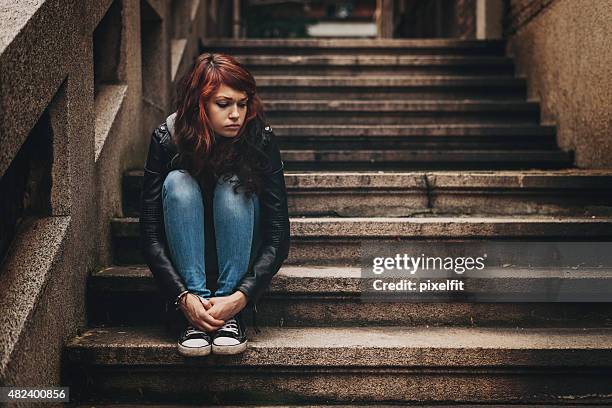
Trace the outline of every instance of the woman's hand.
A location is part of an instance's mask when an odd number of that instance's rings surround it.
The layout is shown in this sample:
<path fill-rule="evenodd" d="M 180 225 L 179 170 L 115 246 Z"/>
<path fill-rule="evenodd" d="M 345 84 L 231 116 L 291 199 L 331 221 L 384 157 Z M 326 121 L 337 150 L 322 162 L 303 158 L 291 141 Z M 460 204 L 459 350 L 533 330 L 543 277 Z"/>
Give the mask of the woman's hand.
<path fill-rule="evenodd" d="M 210 302 L 202 300 L 199 296 L 189 293 L 180 298 L 179 307 L 191 325 L 199 329 L 209 332 L 215 331 L 222 327 L 225 321 L 214 318 L 207 309 L 206 305 L 211 308 Z"/>
<path fill-rule="evenodd" d="M 237 291 L 232 294 L 233 295 L 209 298 L 208 303 L 213 306 L 207 307 L 207 311 L 210 316 L 214 318 L 226 321 L 238 314 L 247 304 L 247 297 L 243 292 Z"/>

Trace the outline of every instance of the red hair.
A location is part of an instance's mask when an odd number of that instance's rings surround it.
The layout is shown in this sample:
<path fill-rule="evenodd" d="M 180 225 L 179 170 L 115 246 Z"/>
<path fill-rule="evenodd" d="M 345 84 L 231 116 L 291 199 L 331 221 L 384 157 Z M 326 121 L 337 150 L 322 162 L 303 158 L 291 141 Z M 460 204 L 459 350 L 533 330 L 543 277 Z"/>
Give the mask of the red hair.
<path fill-rule="evenodd" d="M 204 53 L 197 57 L 192 67 L 180 81 L 177 91 L 175 130 L 175 140 L 181 154 L 192 174 L 199 177 L 208 166 L 216 173 L 223 173 L 231 170 L 246 182 L 249 177 L 246 173 L 258 167 L 249 151 L 256 147 L 260 135 L 262 124 L 266 122 L 262 103 L 256 92 L 256 82 L 251 73 L 239 62 L 229 55 L 218 53 Z M 206 109 L 206 104 L 215 94 L 222 84 L 247 94 L 247 113 L 243 124 L 236 137 L 232 138 L 230 145 L 239 146 L 234 152 L 225 151 L 212 158 L 214 137 Z M 230 169 L 222 164 L 227 160 L 233 163 L 234 168 Z M 251 179 L 251 190 L 256 190 Z"/>

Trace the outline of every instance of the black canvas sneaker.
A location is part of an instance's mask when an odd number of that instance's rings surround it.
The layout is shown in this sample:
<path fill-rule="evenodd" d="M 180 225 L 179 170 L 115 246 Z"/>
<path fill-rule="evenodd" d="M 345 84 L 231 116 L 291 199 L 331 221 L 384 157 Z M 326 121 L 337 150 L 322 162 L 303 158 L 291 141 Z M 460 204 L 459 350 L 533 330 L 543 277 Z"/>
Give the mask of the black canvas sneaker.
<path fill-rule="evenodd" d="M 216 333 L 213 338 L 212 349 L 213 354 L 229 355 L 241 353 L 246 349 L 247 341 L 246 331 L 240 315 L 236 315 L 235 317 L 228 320 L 225 323 Z"/>
<path fill-rule="evenodd" d="M 183 332 L 178 341 L 178 350 L 179 354 L 189 357 L 198 356 L 205 356 L 211 354 L 212 342 L 210 335 L 206 332 L 193 327 L 194 326 L 188 326 Z"/>

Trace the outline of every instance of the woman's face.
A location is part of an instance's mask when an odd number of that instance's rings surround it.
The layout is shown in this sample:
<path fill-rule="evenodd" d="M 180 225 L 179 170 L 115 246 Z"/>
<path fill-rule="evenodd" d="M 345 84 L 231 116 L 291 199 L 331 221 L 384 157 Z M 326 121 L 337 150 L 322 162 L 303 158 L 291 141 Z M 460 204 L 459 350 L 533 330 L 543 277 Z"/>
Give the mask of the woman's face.
<path fill-rule="evenodd" d="M 223 83 L 207 104 L 207 110 L 208 116 L 214 131 L 219 135 L 226 137 L 235 137 L 243 124 L 247 113 L 247 96 L 246 92 L 240 92 L 224 84 Z M 233 125 L 235 127 L 227 127 Z"/>

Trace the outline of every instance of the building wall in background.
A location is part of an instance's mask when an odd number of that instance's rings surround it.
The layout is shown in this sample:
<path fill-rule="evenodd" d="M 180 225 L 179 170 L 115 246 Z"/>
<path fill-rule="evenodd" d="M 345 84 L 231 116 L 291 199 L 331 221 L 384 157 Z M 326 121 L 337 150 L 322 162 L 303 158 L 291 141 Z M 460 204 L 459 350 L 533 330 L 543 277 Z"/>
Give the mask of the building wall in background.
<path fill-rule="evenodd" d="M 515 58 L 517 74 L 527 77 L 529 98 L 540 102 L 543 122 L 556 125 L 560 147 L 575 150 L 577 166 L 588 168 L 612 167 L 612 78 L 610 71 L 612 64 L 612 2 L 601 0 L 512 0 L 506 5 L 505 30 L 508 41 L 508 53 Z"/>

